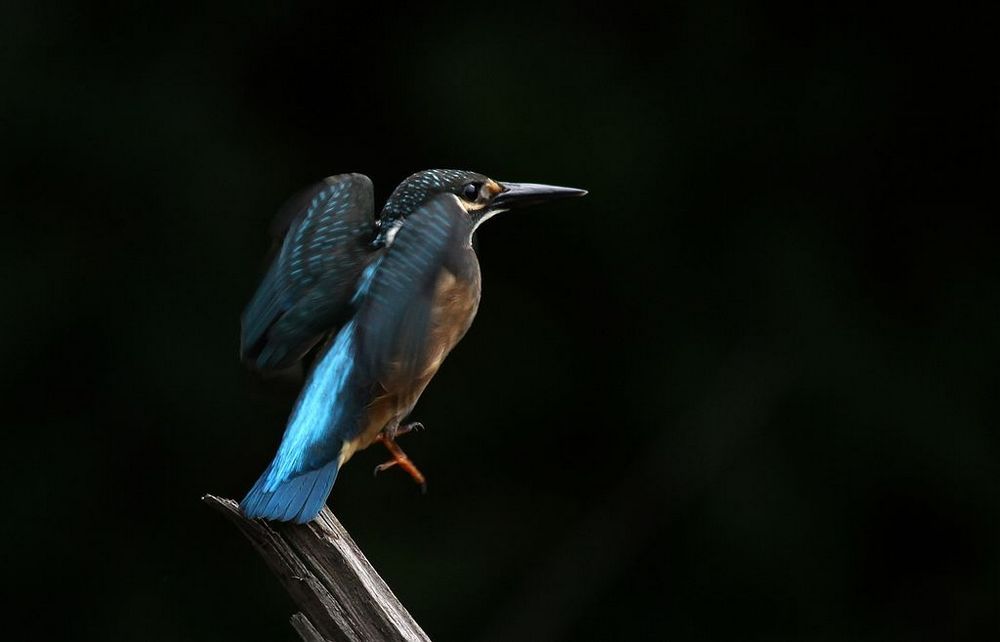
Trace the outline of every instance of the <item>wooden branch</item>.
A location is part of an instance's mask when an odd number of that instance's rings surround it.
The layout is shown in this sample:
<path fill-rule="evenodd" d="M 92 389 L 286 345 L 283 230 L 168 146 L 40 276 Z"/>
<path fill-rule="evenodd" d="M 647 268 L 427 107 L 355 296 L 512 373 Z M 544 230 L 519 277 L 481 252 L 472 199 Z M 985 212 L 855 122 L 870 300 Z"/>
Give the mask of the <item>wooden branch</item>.
<path fill-rule="evenodd" d="M 206 494 L 202 500 L 228 517 L 250 541 L 279 579 L 301 610 L 290 618 L 292 625 L 305 642 L 358 642 L 371 640 L 424 641 L 430 640 L 370 564 L 344 528 L 327 507 L 310 523 L 303 525 L 245 519 L 235 501 Z"/>

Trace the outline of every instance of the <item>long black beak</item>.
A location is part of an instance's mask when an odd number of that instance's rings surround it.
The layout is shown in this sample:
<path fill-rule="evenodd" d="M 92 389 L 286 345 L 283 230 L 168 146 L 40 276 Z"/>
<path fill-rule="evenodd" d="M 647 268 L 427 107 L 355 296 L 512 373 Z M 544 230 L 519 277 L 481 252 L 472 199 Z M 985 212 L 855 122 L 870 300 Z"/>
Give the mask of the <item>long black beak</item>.
<path fill-rule="evenodd" d="M 503 191 L 494 198 L 490 205 L 490 209 L 508 209 L 532 205 L 559 199 L 586 195 L 588 191 L 580 189 L 538 184 L 524 183 L 502 182 Z"/>

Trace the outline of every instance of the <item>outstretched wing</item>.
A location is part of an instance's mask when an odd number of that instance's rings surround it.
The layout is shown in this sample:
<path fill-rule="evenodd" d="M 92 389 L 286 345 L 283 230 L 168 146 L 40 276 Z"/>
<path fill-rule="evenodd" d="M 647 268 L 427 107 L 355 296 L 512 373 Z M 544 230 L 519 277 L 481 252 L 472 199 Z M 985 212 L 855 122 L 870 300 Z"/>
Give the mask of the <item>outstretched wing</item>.
<path fill-rule="evenodd" d="M 453 195 L 445 194 L 434 198 L 405 219 L 389 247 L 376 265 L 358 314 L 358 361 L 372 380 L 380 379 L 389 367 L 407 379 L 413 377 L 424 356 L 436 285 L 448 253 L 457 247 L 462 234 L 468 234 L 469 219 Z"/>
<path fill-rule="evenodd" d="M 375 232 L 372 182 L 366 176 L 359 174 L 343 174 L 327 178 L 295 198 L 277 218 L 276 229 L 285 233 L 282 244 L 269 269 L 242 316 L 241 357 L 258 370 L 286 369 L 299 359 L 327 333 L 338 328 L 346 322 L 352 296 L 359 276 L 372 256 L 371 241 Z"/>

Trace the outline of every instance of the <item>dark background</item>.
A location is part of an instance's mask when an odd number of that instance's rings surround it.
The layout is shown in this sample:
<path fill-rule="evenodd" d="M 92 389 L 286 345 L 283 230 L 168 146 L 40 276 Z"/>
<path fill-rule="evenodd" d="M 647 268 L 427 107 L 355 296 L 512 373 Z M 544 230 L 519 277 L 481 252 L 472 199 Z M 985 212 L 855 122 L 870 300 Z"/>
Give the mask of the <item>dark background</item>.
<path fill-rule="evenodd" d="M 426 497 L 398 471 L 371 478 L 384 452 L 363 451 L 344 469 L 329 503 L 415 617 L 434 639 L 980 640 L 998 634 L 998 353 L 997 152 L 1000 133 L 995 14 L 837 5 L 826 9 L 692 2 L 632 8 L 623 5 L 422 3 L 409 9 L 367 3 L 173 2 L 148 5 L 7 3 L 0 21 L 4 205 L 0 279 L 5 440 L 3 512 L 8 632 L 27 622 L 60 639 L 292 640 L 291 603 L 238 532 L 198 501 L 203 492 L 241 497 L 271 457 L 298 389 L 295 382 L 262 382 L 237 362 L 239 316 L 264 267 L 269 219 L 287 196 L 324 175 L 357 170 L 372 176 L 379 200 L 413 170 L 435 167 L 468 168 L 503 179 L 589 188 L 586 199 L 500 216 L 478 233 L 485 293 L 477 321 L 413 413 L 429 429 L 402 442 L 430 479 Z"/>

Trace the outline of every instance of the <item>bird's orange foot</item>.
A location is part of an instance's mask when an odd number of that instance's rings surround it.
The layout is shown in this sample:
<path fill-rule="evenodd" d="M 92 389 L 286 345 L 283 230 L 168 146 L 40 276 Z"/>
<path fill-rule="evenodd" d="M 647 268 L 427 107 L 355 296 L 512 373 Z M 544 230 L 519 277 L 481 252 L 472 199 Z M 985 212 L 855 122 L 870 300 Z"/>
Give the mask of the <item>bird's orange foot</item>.
<path fill-rule="evenodd" d="M 390 452 L 392 459 L 375 467 L 374 474 L 378 473 L 398 465 L 412 477 L 414 481 L 420 485 L 422 494 L 426 492 L 426 480 L 424 476 L 410 459 L 395 442 L 395 437 L 417 429 L 423 428 L 422 424 L 412 423 L 401 427 L 394 428 L 389 434 L 385 432 L 379 433 L 376 439 L 382 443 Z"/>

